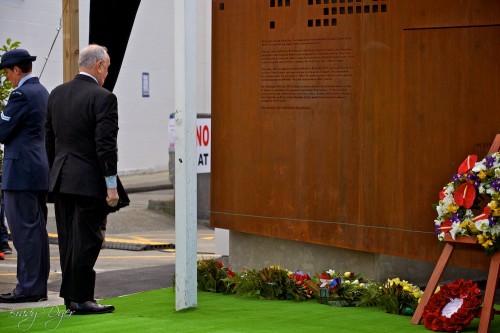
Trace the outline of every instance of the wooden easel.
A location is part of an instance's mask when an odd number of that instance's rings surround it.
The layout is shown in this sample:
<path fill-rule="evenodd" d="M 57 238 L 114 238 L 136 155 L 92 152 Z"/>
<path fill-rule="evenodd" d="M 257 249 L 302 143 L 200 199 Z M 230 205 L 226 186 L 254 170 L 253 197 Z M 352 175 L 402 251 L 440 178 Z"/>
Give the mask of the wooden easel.
<path fill-rule="evenodd" d="M 421 300 L 411 320 L 411 323 L 417 325 L 421 322 L 424 308 L 427 304 L 434 293 L 445 268 L 456 246 L 466 247 L 476 251 L 485 251 L 475 238 L 469 237 L 460 237 L 454 241 L 448 233 L 444 240 L 446 243 L 438 261 L 425 289 Z M 484 295 L 483 304 L 479 314 L 480 321 L 478 333 L 487 333 L 489 329 L 492 320 L 495 314 L 500 314 L 500 311 L 494 311 L 494 303 L 495 291 L 498 283 L 500 267 L 500 252 L 496 252 L 490 259 L 490 264 L 486 287 Z M 497 134 L 488 153 L 490 155 L 500 151 L 500 134 Z"/>

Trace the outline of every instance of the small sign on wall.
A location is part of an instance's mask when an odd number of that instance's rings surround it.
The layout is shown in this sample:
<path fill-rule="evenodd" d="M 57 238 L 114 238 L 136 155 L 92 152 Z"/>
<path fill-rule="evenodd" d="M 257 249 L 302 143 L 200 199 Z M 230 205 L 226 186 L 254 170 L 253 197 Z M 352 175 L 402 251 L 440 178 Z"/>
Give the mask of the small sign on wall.
<path fill-rule="evenodd" d="M 145 72 L 143 72 L 142 75 L 142 97 L 150 97 L 149 90 L 149 73 Z"/>

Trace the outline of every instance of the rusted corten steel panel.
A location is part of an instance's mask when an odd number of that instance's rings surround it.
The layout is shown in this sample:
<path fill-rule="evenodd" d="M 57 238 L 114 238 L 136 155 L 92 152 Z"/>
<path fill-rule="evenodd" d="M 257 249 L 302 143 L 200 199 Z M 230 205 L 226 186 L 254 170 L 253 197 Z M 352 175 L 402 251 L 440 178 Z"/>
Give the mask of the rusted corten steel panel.
<path fill-rule="evenodd" d="M 241 232 L 364 251 L 435 261 L 442 248 L 434 233 L 435 204 L 440 190 L 450 179 L 466 155 L 474 153 L 483 158 L 499 129 L 497 118 L 500 102 L 500 42 L 500 5 L 493 1 L 329 0 L 217 0 L 213 2 L 212 117 L 211 225 Z M 483 268 L 487 262 L 485 255 L 459 252 L 453 257 L 453 264 Z"/>

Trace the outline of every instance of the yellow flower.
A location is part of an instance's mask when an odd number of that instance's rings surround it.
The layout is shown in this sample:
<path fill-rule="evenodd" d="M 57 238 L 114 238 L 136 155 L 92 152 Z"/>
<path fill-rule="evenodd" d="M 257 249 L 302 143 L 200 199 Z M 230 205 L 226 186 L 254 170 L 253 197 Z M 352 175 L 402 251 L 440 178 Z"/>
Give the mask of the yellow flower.
<path fill-rule="evenodd" d="M 483 180 L 484 179 L 487 177 L 487 173 L 482 170 L 478 173 L 478 175 L 479 179 Z"/>
<path fill-rule="evenodd" d="M 492 210 L 496 209 L 498 205 L 496 201 L 494 200 L 492 200 L 489 205 Z"/>
<path fill-rule="evenodd" d="M 458 211 L 459 207 L 459 206 L 455 204 L 451 204 L 447 207 L 447 211 L 449 212 L 456 213 Z"/>
<path fill-rule="evenodd" d="M 493 246 L 493 242 L 490 240 L 487 241 L 481 244 L 485 249 L 490 248 L 488 247 Z"/>
<path fill-rule="evenodd" d="M 493 241 L 491 239 L 490 240 L 488 235 L 478 235 L 477 237 L 479 244 L 480 244 L 486 249 L 493 245 Z"/>
<path fill-rule="evenodd" d="M 390 287 L 394 286 L 395 285 L 399 285 L 400 283 L 401 282 L 399 278 L 395 278 L 393 279 L 388 279 L 388 281 L 387 282 Z"/>
<path fill-rule="evenodd" d="M 470 220 L 466 220 L 468 219 L 465 220 L 459 224 L 459 227 L 463 229 L 465 229 L 469 224 Z"/>

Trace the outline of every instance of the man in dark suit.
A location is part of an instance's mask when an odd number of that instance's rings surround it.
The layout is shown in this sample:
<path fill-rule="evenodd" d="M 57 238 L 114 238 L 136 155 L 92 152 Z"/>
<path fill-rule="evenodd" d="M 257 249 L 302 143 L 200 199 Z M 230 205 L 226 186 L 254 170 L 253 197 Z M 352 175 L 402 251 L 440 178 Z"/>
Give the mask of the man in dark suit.
<path fill-rule="evenodd" d="M 40 83 L 38 78 L 31 75 L 32 63 L 36 58 L 23 49 L 14 49 L 3 54 L 0 69 L 5 69 L 6 77 L 16 88 L 11 94 L 7 104 L 0 116 L 0 141 L 5 145 L 4 150 L 2 185 L 6 217 L 17 253 L 17 286 L 12 292 L 0 295 L 0 302 L 9 303 L 35 302 L 47 299 L 47 283 L 50 265 L 48 236 L 46 228 L 47 214 L 47 193 L 49 181 L 49 169 L 44 144 L 47 101 L 49 93 Z"/>
<path fill-rule="evenodd" d="M 111 61 L 105 47 L 93 44 L 86 47 L 80 52 L 79 59 L 80 72 L 74 79 L 55 88 L 49 96 L 46 127 L 46 148 L 51 170 L 49 192 L 53 193 L 62 273 L 60 296 L 64 298 L 66 307 L 75 314 L 105 313 L 114 311 L 114 306 L 98 304 L 94 298 L 94 292 L 96 275 L 93 268 L 98 257 L 103 241 L 101 227 L 105 222 L 110 207 L 116 206 L 119 198 L 117 188 L 117 144 L 118 120 L 117 99 L 115 95 L 102 87 Z"/>

